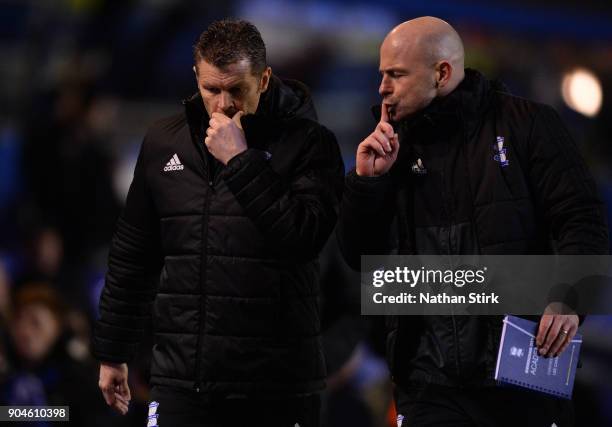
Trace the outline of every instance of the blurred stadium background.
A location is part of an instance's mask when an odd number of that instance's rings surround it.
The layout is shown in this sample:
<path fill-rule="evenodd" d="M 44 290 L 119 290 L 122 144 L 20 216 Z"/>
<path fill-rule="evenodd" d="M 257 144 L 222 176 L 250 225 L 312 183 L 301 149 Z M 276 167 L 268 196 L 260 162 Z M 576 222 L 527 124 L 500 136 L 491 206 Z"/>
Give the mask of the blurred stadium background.
<path fill-rule="evenodd" d="M 379 102 L 378 44 L 395 24 L 415 16 L 432 15 L 448 20 L 463 35 L 468 65 L 505 82 L 515 94 L 553 105 L 565 120 L 595 176 L 611 217 L 612 203 L 612 3 L 592 0 L 411 1 L 381 0 L 373 2 L 355 0 L 309 1 L 252 0 L 248 1 L 144 0 L 0 0 L 0 404 L 70 404 L 72 425 L 144 426 L 147 400 L 148 343 L 144 343 L 142 355 L 129 369 L 133 401 L 128 417 L 111 414 L 97 389 L 97 366 L 89 354 L 88 343 L 104 274 L 108 244 L 129 185 L 139 145 L 150 121 L 180 111 L 180 100 L 196 91 L 190 50 L 199 33 L 213 20 L 228 17 L 246 18 L 259 27 L 268 48 L 268 59 L 276 74 L 302 80 L 311 87 L 321 122 L 336 133 L 348 170 L 354 163 L 354 149 L 373 127 L 369 106 Z M 359 294 L 340 284 L 355 283 L 355 274 L 346 269 L 331 240 L 322 257 L 325 291 L 324 319 L 330 378 L 323 405 L 323 426 L 395 426 L 390 408 L 390 385 L 381 352 L 377 320 L 359 317 Z M 592 316 L 584 324 L 585 345 L 575 391 L 577 426 L 612 426 L 612 317 Z"/>

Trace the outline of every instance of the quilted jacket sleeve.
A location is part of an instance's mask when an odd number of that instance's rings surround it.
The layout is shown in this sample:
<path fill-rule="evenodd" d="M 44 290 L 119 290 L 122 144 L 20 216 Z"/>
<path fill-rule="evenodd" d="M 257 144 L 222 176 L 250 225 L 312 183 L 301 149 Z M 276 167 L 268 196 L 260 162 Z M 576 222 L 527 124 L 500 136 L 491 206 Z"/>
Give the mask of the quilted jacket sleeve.
<path fill-rule="evenodd" d="M 265 152 L 251 148 L 233 158 L 228 164 L 224 177 L 227 185 L 247 214 L 267 238 L 276 243 L 278 250 L 289 258 L 308 259 L 316 257 L 329 237 L 337 221 L 338 207 L 342 189 L 344 168 L 337 143 L 333 133 L 321 126 L 316 126 L 309 131 L 308 140 L 291 177 L 281 177 L 270 165 Z"/>
<path fill-rule="evenodd" d="M 138 157 L 134 175 L 123 212 L 117 223 L 108 258 L 108 269 L 99 304 L 99 317 L 96 322 L 93 338 L 93 354 L 98 360 L 118 363 L 129 362 L 134 356 L 150 319 L 151 305 L 155 294 L 160 268 L 160 249 L 158 229 L 158 220 L 146 180 L 145 172 L 147 139 L 146 137 Z"/>
<path fill-rule="evenodd" d="M 550 225 L 552 237 L 556 242 L 557 252 L 562 255 L 583 254 L 609 254 L 608 230 L 604 205 L 598 195 L 595 183 L 571 136 L 555 111 L 550 107 L 542 105 L 535 116 L 529 144 L 529 168 L 528 175 L 538 206 Z"/>

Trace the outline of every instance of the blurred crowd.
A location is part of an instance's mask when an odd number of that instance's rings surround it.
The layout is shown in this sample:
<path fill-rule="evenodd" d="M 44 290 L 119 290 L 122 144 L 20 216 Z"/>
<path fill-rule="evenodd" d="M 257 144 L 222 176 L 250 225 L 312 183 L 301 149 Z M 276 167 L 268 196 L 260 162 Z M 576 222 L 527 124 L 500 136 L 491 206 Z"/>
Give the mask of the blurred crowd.
<path fill-rule="evenodd" d="M 129 184 L 138 147 L 147 126 L 154 119 L 180 110 L 180 101 L 196 90 L 191 69 L 191 45 L 211 20 L 237 15 L 255 22 L 269 47 L 269 59 L 276 74 L 302 80 L 312 88 L 321 121 L 336 133 L 348 168 L 352 166 L 354 149 L 370 127 L 369 106 L 378 102 L 377 46 L 391 26 L 410 17 L 410 11 L 393 9 L 399 2 L 380 2 L 370 10 L 351 2 L 295 2 L 305 13 L 289 13 L 291 7 L 277 1 L 219 2 L 148 0 L 117 2 L 100 0 L 14 1 L 0 0 L 0 187 L 0 405 L 70 405 L 71 425 L 142 426 L 146 415 L 150 340 L 143 342 L 141 356 L 130 365 L 131 409 L 125 418 L 109 412 L 97 388 L 97 365 L 89 353 L 91 328 L 104 278 L 108 245 Z M 468 64 L 504 81 L 519 94 L 552 104 L 560 110 L 592 168 L 608 206 L 612 208 L 612 103 L 606 98 L 612 86 L 612 39 L 592 41 L 572 34 L 518 34 L 492 29 L 453 15 L 453 7 L 439 13 L 465 34 Z M 361 317 L 357 274 L 344 265 L 332 238 L 322 254 L 325 342 L 330 376 L 323 404 L 323 425 L 381 426 L 394 425 L 390 382 L 384 361 L 380 319 Z M 576 388 L 577 411 L 596 425 L 610 425 L 612 394 L 612 340 L 607 332 L 612 323 L 609 317 L 597 317 L 585 322 L 584 366 Z M 580 58 L 603 75 L 604 105 L 597 119 L 586 119 L 564 107 L 557 90 L 562 68 L 579 64 Z M 517 39 L 525 45 L 517 49 Z"/>

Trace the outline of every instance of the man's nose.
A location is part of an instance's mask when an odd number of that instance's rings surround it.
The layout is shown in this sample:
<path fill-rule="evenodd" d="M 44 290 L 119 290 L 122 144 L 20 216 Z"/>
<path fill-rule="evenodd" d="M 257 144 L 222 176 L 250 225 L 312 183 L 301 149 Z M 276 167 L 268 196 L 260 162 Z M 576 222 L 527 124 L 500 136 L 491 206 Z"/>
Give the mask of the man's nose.
<path fill-rule="evenodd" d="M 383 97 L 392 93 L 392 88 L 386 76 L 383 76 L 379 88 L 379 94 Z"/>
<path fill-rule="evenodd" d="M 219 103 L 218 106 L 221 111 L 226 112 L 232 109 L 233 107 L 233 100 L 229 93 L 225 93 L 223 91 L 220 95 Z"/>

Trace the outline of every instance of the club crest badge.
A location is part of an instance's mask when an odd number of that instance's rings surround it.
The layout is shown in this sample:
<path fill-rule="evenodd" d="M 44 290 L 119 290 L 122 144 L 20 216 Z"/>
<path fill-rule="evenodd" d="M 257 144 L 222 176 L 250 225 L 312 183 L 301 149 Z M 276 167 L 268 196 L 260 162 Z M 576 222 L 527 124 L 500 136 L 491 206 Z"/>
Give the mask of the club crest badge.
<path fill-rule="evenodd" d="M 158 421 L 159 414 L 157 414 L 157 410 L 159 405 L 159 403 L 155 401 L 152 401 L 148 406 L 148 410 L 147 427 L 159 427 L 157 420 Z"/>
<path fill-rule="evenodd" d="M 505 139 L 501 136 L 496 136 L 496 142 L 493 146 L 494 155 L 493 158 L 496 161 L 500 163 L 501 167 L 506 167 L 509 165 L 509 161 L 507 157 L 507 151 L 504 145 Z"/>

